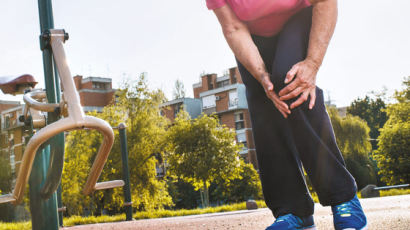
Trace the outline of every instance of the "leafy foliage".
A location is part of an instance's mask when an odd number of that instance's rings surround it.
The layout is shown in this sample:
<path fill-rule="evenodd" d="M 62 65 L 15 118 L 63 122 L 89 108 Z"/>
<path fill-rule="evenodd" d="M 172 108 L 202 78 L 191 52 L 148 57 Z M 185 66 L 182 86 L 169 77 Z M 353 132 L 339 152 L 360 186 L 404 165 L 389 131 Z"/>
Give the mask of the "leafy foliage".
<path fill-rule="evenodd" d="M 363 99 L 359 98 L 355 100 L 351 103 L 350 107 L 347 108 L 347 112 L 352 115 L 357 116 L 366 121 L 370 129 L 370 137 L 374 140 L 378 138 L 380 134 L 379 129 L 384 125 L 387 120 L 387 113 L 383 110 L 386 108 L 386 104 L 380 96 L 374 99 L 367 96 Z M 377 141 L 372 142 L 372 148 L 373 150 L 377 149 Z"/>
<path fill-rule="evenodd" d="M 177 79 L 175 82 L 173 93 L 173 97 L 174 99 L 185 98 L 186 92 L 185 93 L 185 88 L 183 82 L 181 80 Z"/>
<path fill-rule="evenodd" d="M 336 109 L 332 108 L 328 110 L 335 134 L 337 142 L 345 160 L 347 168 L 356 180 L 359 190 L 368 184 L 375 184 L 376 180 L 376 174 L 371 166 L 371 162 L 367 154 L 371 151 L 371 145 L 369 141 L 369 128 L 366 123 L 366 122 L 355 116 L 349 115 L 343 118 L 339 116 Z"/>
<path fill-rule="evenodd" d="M 190 183 L 197 189 L 202 189 L 204 192 L 203 204 L 205 207 L 209 205 L 208 189 L 211 183 L 217 179 L 221 179 L 228 182 L 240 177 L 240 159 L 238 153 L 241 147 L 235 142 L 235 132 L 226 127 L 220 125 L 216 118 L 204 114 L 196 119 L 191 120 L 188 114 L 184 111 L 181 111 L 173 124 L 168 131 L 168 142 L 167 161 L 169 165 L 169 169 L 172 173 L 185 181 Z"/>
<path fill-rule="evenodd" d="M 216 180 L 216 184 L 215 189 L 212 193 L 213 197 L 217 198 L 216 202 L 217 201 L 222 201 L 225 203 L 229 203 L 245 201 L 249 199 L 263 199 L 262 190 L 261 184 L 259 176 L 257 172 L 254 168 L 252 164 L 242 161 L 240 166 L 241 170 L 240 177 L 230 181 Z"/>
<path fill-rule="evenodd" d="M 156 160 L 152 157 L 154 153 L 162 152 L 161 148 L 165 134 L 165 128 L 168 124 L 167 120 L 159 115 L 158 105 L 165 99 L 161 91 L 150 91 L 147 86 L 145 76 L 141 75 L 135 83 L 127 83 L 117 92 L 115 104 L 104 108 L 103 113 L 90 113 L 105 120 L 114 127 L 123 122 L 127 125 L 127 141 L 129 156 L 130 179 L 133 207 L 138 210 L 150 210 L 174 205 L 168 193 L 166 183 L 156 178 L 155 164 Z M 92 199 L 81 195 L 79 186 L 83 185 L 102 138 L 96 131 L 74 131 L 67 136 L 66 159 L 62 183 L 63 187 L 63 202 L 67 206 L 69 214 L 83 214 L 85 206 L 93 213 L 100 214 L 102 209 L 118 212 L 123 203 L 123 194 L 122 189 L 105 190 L 96 192 Z M 115 131 L 115 141 L 108 160 L 99 181 L 122 179 L 122 168 L 120 144 L 118 131 Z"/>
<path fill-rule="evenodd" d="M 381 130 L 378 146 L 379 146 L 375 154 L 383 181 L 390 185 L 410 182 L 410 159 L 409 155 L 410 151 L 410 121 L 409 117 L 410 111 L 410 76 L 403 82 L 405 89 L 401 91 L 396 91 L 395 98 L 398 103 L 389 105 L 386 110 L 389 117 L 388 120 Z"/>

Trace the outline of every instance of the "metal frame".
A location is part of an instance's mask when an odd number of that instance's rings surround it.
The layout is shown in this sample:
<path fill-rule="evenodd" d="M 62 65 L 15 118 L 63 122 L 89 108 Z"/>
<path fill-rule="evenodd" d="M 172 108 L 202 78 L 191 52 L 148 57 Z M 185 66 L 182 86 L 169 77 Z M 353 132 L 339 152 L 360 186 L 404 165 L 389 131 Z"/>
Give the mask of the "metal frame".
<path fill-rule="evenodd" d="M 123 181 L 116 181 L 97 183 L 114 141 L 114 134 L 110 125 L 104 120 L 94 117 L 85 115 L 80 103 L 79 95 L 77 91 L 70 71 L 67 62 L 63 44 L 65 40 L 65 34 L 64 30 L 50 30 L 50 41 L 56 66 L 61 80 L 62 87 L 64 90 L 63 103 L 67 105 L 67 112 L 68 116 L 48 125 L 41 129 L 31 138 L 26 147 L 16 182 L 15 188 L 12 194 L 0 196 L 0 203 L 11 202 L 19 204 L 24 196 L 25 185 L 28 181 L 36 154 L 42 144 L 51 138 L 62 132 L 80 129 L 93 129 L 97 130 L 103 134 L 104 138 L 95 159 L 84 187 L 83 192 L 86 196 L 96 190 L 117 187 L 125 185 Z M 44 94 L 40 92 L 34 92 L 25 95 L 24 99 L 28 106 L 43 111 L 54 111 L 54 109 L 61 106 L 61 104 L 49 104 L 39 103 L 36 99 L 44 98 Z"/>

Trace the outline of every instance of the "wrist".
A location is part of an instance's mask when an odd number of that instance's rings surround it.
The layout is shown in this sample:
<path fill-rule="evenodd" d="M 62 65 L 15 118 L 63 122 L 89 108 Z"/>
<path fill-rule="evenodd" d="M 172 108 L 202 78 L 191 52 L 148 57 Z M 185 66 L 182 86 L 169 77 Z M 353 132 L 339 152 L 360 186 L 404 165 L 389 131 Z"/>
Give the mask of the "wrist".
<path fill-rule="evenodd" d="M 319 70 L 320 67 L 322 63 L 321 61 L 312 57 L 309 57 L 309 56 L 304 60 L 309 63 L 317 70 Z"/>
<path fill-rule="evenodd" d="M 266 72 L 261 72 L 263 73 L 259 74 L 259 79 L 258 79 L 261 84 L 262 84 L 263 81 L 267 79 L 268 80 L 270 80 L 270 74 Z"/>

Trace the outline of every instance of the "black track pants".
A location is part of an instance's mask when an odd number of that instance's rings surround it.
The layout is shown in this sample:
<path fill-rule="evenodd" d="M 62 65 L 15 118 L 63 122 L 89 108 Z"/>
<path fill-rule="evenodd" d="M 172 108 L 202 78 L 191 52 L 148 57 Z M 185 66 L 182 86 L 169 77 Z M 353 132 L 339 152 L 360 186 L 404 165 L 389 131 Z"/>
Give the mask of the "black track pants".
<path fill-rule="evenodd" d="M 335 205 L 353 199 L 357 189 L 355 180 L 347 170 L 341 153 L 337 146 L 332 126 L 324 104 L 323 91 L 317 87 L 316 92 L 317 97 L 313 110 L 308 109 L 309 100 L 291 111 L 291 114 L 286 120 L 266 96 L 261 84 L 238 62 L 239 70 L 246 88 L 247 100 L 250 113 L 256 150 L 265 200 L 275 217 L 290 213 L 303 217 L 313 214 L 314 204 L 305 183 L 303 168 L 305 169 L 314 188 L 317 192 L 322 205 Z M 280 33 L 270 38 L 253 36 L 254 41 L 260 52 L 268 71 L 272 74 L 271 79 L 277 93 L 285 86 L 284 81 L 286 74 L 294 64 L 306 59 L 312 16 L 312 8 L 310 7 L 302 10 L 288 21 Z"/>

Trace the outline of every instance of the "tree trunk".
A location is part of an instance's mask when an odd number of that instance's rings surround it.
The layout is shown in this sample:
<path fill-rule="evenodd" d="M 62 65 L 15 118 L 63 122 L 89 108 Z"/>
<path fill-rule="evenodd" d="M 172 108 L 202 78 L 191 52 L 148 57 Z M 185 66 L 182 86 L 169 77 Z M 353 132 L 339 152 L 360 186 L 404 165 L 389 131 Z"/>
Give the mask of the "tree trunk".
<path fill-rule="evenodd" d="M 204 196 L 204 201 L 205 207 L 204 205 L 205 209 L 207 207 L 209 207 L 209 194 L 207 184 L 205 180 L 203 180 L 203 184 Z"/>

